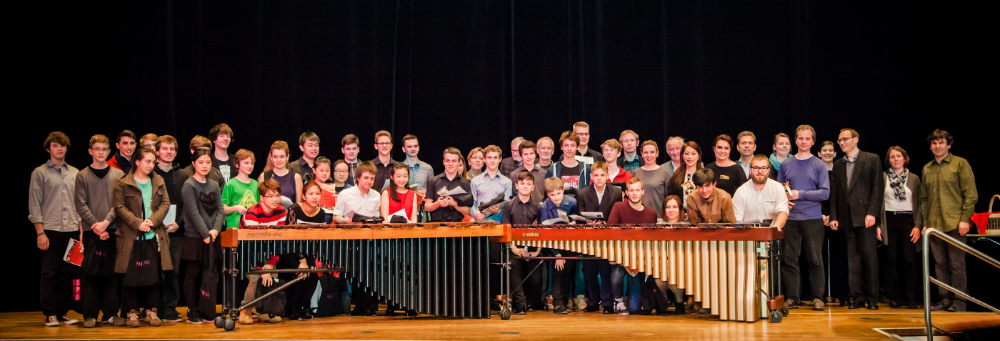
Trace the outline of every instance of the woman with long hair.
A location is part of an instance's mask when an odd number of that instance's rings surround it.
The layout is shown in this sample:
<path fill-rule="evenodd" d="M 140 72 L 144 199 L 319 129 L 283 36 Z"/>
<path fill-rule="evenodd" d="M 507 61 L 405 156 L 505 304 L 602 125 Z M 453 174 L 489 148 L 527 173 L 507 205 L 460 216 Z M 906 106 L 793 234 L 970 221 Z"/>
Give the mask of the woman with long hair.
<path fill-rule="evenodd" d="M 468 168 L 467 172 L 463 175 L 466 179 L 470 180 L 475 177 L 482 173 L 484 165 L 484 160 L 485 154 L 483 148 L 477 147 L 471 150 L 468 154 L 466 159 Z"/>
<path fill-rule="evenodd" d="M 186 223 L 183 246 L 181 257 L 185 263 L 184 288 L 185 301 L 188 303 L 187 322 L 193 324 L 199 324 L 215 318 L 215 302 L 216 280 L 206 280 L 205 276 L 214 277 L 214 260 L 221 255 L 221 248 L 214 244 L 225 223 L 225 215 L 220 188 L 216 182 L 207 180 L 207 176 L 212 167 L 211 151 L 207 148 L 199 148 L 194 151 L 191 157 L 191 161 L 194 171 L 193 175 L 182 184 L 181 199 L 184 205 L 182 214 Z"/>
<path fill-rule="evenodd" d="M 267 179 L 275 179 L 281 186 L 281 192 L 282 198 L 280 204 L 284 207 L 289 207 L 301 197 L 303 180 L 299 174 L 291 171 L 288 167 L 289 149 L 288 144 L 283 141 L 275 141 L 270 148 L 265 168 L 257 181 L 260 183 Z"/>
<path fill-rule="evenodd" d="M 416 219 L 418 203 L 416 199 L 416 191 L 408 189 L 409 171 L 407 165 L 401 162 L 395 162 L 391 164 L 391 181 L 389 190 L 382 193 L 380 210 L 385 222 L 391 222 L 393 214 L 403 209 L 406 219 L 413 222 L 417 221 Z"/>
<path fill-rule="evenodd" d="M 682 146 L 681 153 L 682 162 L 680 166 L 675 172 L 671 180 L 669 193 L 680 196 L 686 205 L 686 200 L 689 194 L 694 193 L 696 187 L 692 180 L 693 174 L 698 170 L 702 169 L 702 152 L 700 147 L 695 141 L 688 141 Z"/>
<path fill-rule="evenodd" d="M 706 168 L 712 169 L 716 176 L 717 187 L 727 192 L 731 197 L 736 191 L 747 179 L 742 167 L 729 159 L 731 151 L 735 146 L 731 137 L 726 134 L 722 134 L 715 138 L 713 145 L 713 149 L 715 157 L 715 161 L 707 165 Z"/>
<path fill-rule="evenodd" d="M 166 215 L 170 205 L 164 180 L 153 171 L 156 163 L 156 153 L 152 150 L 143 148 L 132 155 L 132 167 L 130 173 L 116 182 L 113 197 L 113 208 L 121 224 L 116 233 L 116 238 L 118 253 L 116 261 L 115 272 L 123 275 L 122 307 L 127 313 L 126 326 L 131 327 L 139 327 L 138 310 L 146 308 L 146 316 L 151 326 L 158 326 L 163 323 L 157 315 L 157 308 L 160 302 L 160 271 L 174 270 L 170 255 L 170 240 L 163 225 L 163 220 Z"/>

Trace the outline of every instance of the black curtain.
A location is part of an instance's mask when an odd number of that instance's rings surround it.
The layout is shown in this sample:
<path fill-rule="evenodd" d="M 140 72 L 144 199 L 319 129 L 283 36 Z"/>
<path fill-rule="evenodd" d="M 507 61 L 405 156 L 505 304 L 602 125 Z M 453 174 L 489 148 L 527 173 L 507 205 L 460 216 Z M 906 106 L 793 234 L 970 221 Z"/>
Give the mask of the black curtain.
<path fill-rule="evenodd" d="M 25 188 L 30 171 L 48 158 L 40 146 L 48 131 L 61 130 L 73 139 L 68 162 L 81 169 L 91 161 L 85 150 L 90 135 L 101 133 L 113 138 L 120 130 L 173 135 L 181 141 L 179 163 L 188 160 L 187 143 L 195 134 L 207 135 L 210 127 L 224 121 L 236 131 L 230 152 L 243 148 L 257 152 L 257 173 L 262 169 L 268 146 L 275 140 L 289 141 L 296 158 L 298 134 L 311 129 L 322 138 L 321 155 L 340 159 L 340 138 L 351 132 L 361 137 L 362 159 L 374 158 L 373 133 L 385 129 L 394 134 L 394 158 L 401 159 L 401 136 L 411 133 L 420 137 L 421 157 L 441 171 L 441 151 L 453 145 L 463 151 L 495 143 L 506 151 L 512 138 L 557 137 L 577 120 L 591 123 L 591 149 L 629 129 L 662 146 L 667 137 L 677 135 L 702 143 L 706 162 L 715 160 L 707 145 L 719 134 L 757 133 L 759 153 L 771 154 L 772 135 L 808 123 L 817 128 L 819 141 L 834 140 L 840 128 L 853 127 L 861 133 L 860 148 L 882 155 L 890 145 L 901 145 L 911 153 L 911 169 L 918 173 L 931 156 L 924 137 L 937 127 L 956 135 L 955 153 L 968 158 L 979 175 L 980 212 L 999 183 L 988 175 L 997 162 L 981 148 L 997 145 L 990 125 L 980 123 L 994 111 L 986 90 L 995 68 L 987 59 L 987 12 L 961 4 L 921 2 L 737 1 L 258 1 L 204 1 L 80 2 L 15 11 L 27 20 L 13 32 L 16 83 L 13 101 L 28 104 L 12 113 L 29 118 L 15 130 L 28 147 L 15 178 Z M 24 221 L 4 243 L 27 257 L 13 267 L 31 283 L 39 277 L 30 225 Z M 0 310 L 37 310 L 37 293 L 30 289 Z"/>

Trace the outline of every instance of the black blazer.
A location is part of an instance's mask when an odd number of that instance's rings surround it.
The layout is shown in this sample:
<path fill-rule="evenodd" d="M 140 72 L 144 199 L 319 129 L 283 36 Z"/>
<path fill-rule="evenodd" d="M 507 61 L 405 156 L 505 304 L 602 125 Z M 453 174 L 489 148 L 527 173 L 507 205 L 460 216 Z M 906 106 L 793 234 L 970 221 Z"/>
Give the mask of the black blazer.
<path fill-rule="evenodd" d="M 854 166 L 851 178 L 851 183 L 847 183 L 846 168 L 846 161 L 842 158 L 835 161 L 830 176 L 830 221 L 838 221 L 841 226 L 852 227 L 863 227 L 865 215 L 871 215 L 879 219 L 883 203 L 884 183 L 880 158 L 876 154 L 860 151 Z"/>
<path fill-rule="evenodd" d="M 621 202 L 623 197 L 623 193 L 621 189 L 607 183 L 605 191 L 600 204 L 598 204 L 597 196 L 597 192 L 593 184 L 592 184 L 578 191 L 577 198 L 577 204 L 580 212 L 602 212 L 606 220 L 610 215 L 615 202 Z"/>

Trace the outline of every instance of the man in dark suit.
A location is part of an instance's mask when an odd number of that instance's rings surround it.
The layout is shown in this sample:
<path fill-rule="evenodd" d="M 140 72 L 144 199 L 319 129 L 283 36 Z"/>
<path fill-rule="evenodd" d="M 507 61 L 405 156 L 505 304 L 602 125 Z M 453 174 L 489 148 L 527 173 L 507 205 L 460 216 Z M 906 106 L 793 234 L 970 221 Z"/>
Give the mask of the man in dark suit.
<path fill-rule="evenodd" d="M 879 157 L 875 154 L 861 151 L 856 147 L 860 136 L 854 129 L 846 128 L 839 133 L 838 142 L 845 154 L 844 157 L 834 162 L 830 183 L 830 226 L 832 230 L 845 229 L 848 259 L 848 276 L 850 295 L 854 298 L 849 308 L 854 309 L 862 307 L 867 300 L 869 310 L 877 310 L 879 273 L 876 248 L 881 236 L 876 225 L 876 216 L 880 215 L 884 193 L 882 168 Z"/>
<path fill-rule="evenodd" d="M 580 190 L 577 195 L 577 202 L 580 212 L 602 212 L 604 219 L 608 218 L 615 203 L 622 201 L 623 194 L 622 190 L 615 186 L 608 186 L 608 168 L 606 163 L 602 161 L 596 161 L 591 167 L 591 184 Z M 598 311 L 598 307 L 602 305 L 604 313 L 613 315 L 615 302 L 612 296 L 611 285 L 611 275 L 612 267 L 607 260 L 583 261 L 583 272 L 588 299 L 585 311 L 590 312 Z M 601 280 L 599 284 L 597 276 L 599 272 Z"/>

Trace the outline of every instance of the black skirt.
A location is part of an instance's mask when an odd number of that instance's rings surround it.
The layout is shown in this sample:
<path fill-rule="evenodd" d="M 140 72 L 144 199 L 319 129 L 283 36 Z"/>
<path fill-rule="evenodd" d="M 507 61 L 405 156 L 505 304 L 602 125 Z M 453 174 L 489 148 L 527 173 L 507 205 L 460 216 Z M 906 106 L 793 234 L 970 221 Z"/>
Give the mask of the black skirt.
<path fill-rule="evenodd" d="M 158 243 L 156 239 L 138 240 L 134 241 L 127 269 L 123 279 L 123 285 L 132 287 L 147 286 L 154 285 L 159 283 L 160 266 L 160 254 L 158 248 Z"/>

